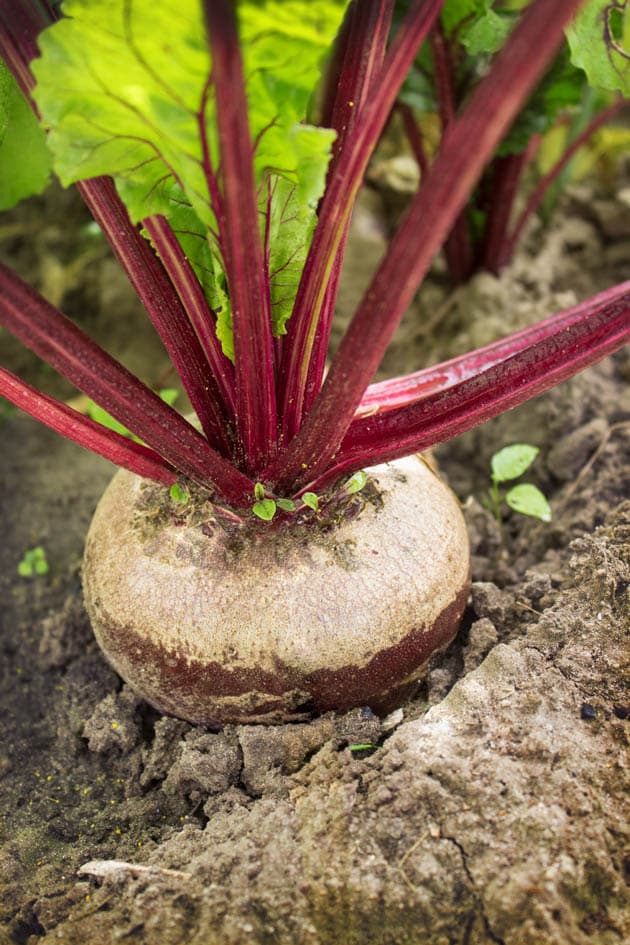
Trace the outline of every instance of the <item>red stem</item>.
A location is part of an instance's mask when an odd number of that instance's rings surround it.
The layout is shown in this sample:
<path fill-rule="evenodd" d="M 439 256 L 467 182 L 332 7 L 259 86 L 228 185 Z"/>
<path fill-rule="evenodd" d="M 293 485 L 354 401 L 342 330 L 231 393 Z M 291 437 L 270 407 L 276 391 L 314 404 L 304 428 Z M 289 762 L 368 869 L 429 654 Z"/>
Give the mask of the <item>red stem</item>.
<path fill-rule="evenodd" d="M 535 343 L 546 338 L 552 332 L 571 327 L 575 321 L 590 314 L 594 304 L 598 304 L 603 296 L 598 296 L 571 308 L 555 314 L 537 323 L 473 351 L 441 363 L 401 377 L 392 378 L 369 386 L 355 415 L 355 419 L 371 416 L 418 402 L 431 394 L 448 389 L 458 382 L 468 379 L 518 353 Z M 630 283 L 624 283 L 607 293 L 608 301 L 614 301 L 618 293 L 630 290 Z M 351 436 L 354 426 L 354 420 L 346 436 Z"/>
<path fill-rule="evenodd" d="M 105 427 L 64 404 L 36 390 L 0 366 L 0 395 L 36 419 L 72 441 L 102 456 L 111 462 L 143 477 L 149 478 L 168 486 L 172 485 L 177 479 L 177 475 L 156 452 Z"/>
<path fill-rule="evenodd" d="M 524 153 L 501 156 L 495 159 L 488 175 L 488 186 L 489 194 L 487 215 L 479 255 L 479 267 L 496 274 L 509 260 L 505 253 L 508 229 L 518 189 L 524 170 L 533 157 L 540 144 L 540 135 L 533 135 Z"/>
<path fill-rule="evenodd" d="M 191 403 L 210 442 L 224 455 L 231 455 L 231 444 L 227 435 L 226 415 L 221 406 L 222 399 L 216 379 L 176 291 L 179 273 L 174 269 L 168 275 L 162 262 L 156 257 L 147 241 L 132 223 L 125 206 L 117 195 L 113 181 L 105 176 L 91 180 L 78 182 L 76 186 L 95 219 L 103 230 L 118 260 L 124 269 L 159 335 L 190 399 Z"/>
<path fill-rule="evenodd" d="M 444 0 L 415 0 L 399 29 L 389 50 L 370 99 L 366 104 L 353 134 L 343 149 L 334 174 L 329 177 L 318 220 L 299 286 L 293 313 L 284 342 L 282 372 L 284 383 L 282 406 L 283 432 L 286 444 L 301 425 L 309 363 L 322 307 L 325 303 L 328 284 L 358 190 L 370 157 L 388 119 L 400 87 Z"/>
<path fill-rule="evenodd" d="M 398 102 L 396 107 L 402 119 L 404 131 L 412 151 L 414 157 L 419 167 L 422 178 L 428 173 L 429 163 L 421 133 L 415 118 L 412 108 L 407 104 L 402 102 Z"/>
<path fill-rule="evenodd" d="M 341 476 L 369 465 L 384 462 L 422 450 L 460 434 L 545 391 L 620 348 L 630 340 L 630 282 L 594 297 L 561 317 L 533 343 L 517 347 L 514 353 L 450 386 L 420 397 L 405 406 L 354 421 L 332 465 L 317 477 L 311 488 L 321 490 Z M 509 337 L 501 343 L 510 344 Z"/>
<path fill-rule="evenodd" d="M 0 324 L 77 387 L 93 399 L 175 468 L 205 486 L 213 484 L 223 497 L 236 504 L 242 503 L 253 491 L 253 483 L 211 448 L 206 439 L 158 396 L 91 340 L 85 333 L 9 269 L 0 262 Z"/>
<path fill-rule="evenodd" d="M 620 98 L 594 117 L 581 134 L 580 133 L 549 171 L 541 178 L 516 222 L 511 232 L 504 242 L 503 253 L 497 258 L 497 264 L 500 268 L 510 260 L 520 239 L 525 226 L 532 215 L 540 206 L 549 188 L 553 184 L 576 153 L 596 131 L 623 108 L 627 103 L 626 99 Z"/>
<path fill-rule="evenodd" d="M 434 70 L 435 89 L 441 121 L 443 136 L 454 121 L 457 108 L 453 80 L 453 73 L 449 45 L 439 20 L 431 32 L 430 39 Z M 473 269 L 473 257 L 466 208 L 456 218 L 444 244 L 444 252 L 452 281 L 456 284 L 461 284 L 469 278 Z"/>
<path fill-rule="evenodd" d="M 234 419 L 235 404 L 234 399 L 234 373 L 233 366 L 223 352 L 216 333 L 216 315 L 211 309 L 206 299 L 201 286 L 167 219 L 162 214 L 143 220 L 143 225 L 150 237 L 170 277 L 193 327 L 218 387 L 217 393 L 230 418 Z"/>
<path fill-rule="evenodd" d="M 224 454 L 229 454 L 231 447 L 226 431 L 227 424 L 216 381 L 174 288 L 162 265 L 132 222 L 110 179 L 103 177 L 77 183 L 77 187 L 88 207 L 99 224 L 138 295 L 158 333 L 177 371 L 208 439 Z M 36 40 L 39 32 L 57 19 L 48 3 L 24 0 L 7 8 L 8 0 L 0 0 L 0 54 L 10 68 L 36 114 L 37 110 L 30 94 L 35 84 L 29 63 L 39 55 Z"/>
<path fill-rule="evenodd" d="M 373 91 L 375 79 L 382 67 L 394 8 L 394 0 L 364 0 L 361 4 L 354 2 L 345 17 L 350 21 L 344 32 L 345 53 L 341 67 L 333 110 L 331 127 L 338 132 L 328 173 L 329 179 L 334 176 L 346 142 L 353 133 L 366 102 Z M 348 218 L 329 280 L 320 318 L 317 325 L 304 395 L 304 411 L 308 412 L 321 386 L 326 362 L 344 252 L 350 223 Z M 286 431 L 290 435 L 296 431 Z"/>
<path fill-rule="evenodd" d="M 562 30 L 581 0 L 538 0 L 528 8 L 487 75 L 473 93 L 466 108 L 445 134 L 438 154 L 396 234 L 351 323 L 310 414 L 281 460 L 264 472 L 267 480 L 294 491 L 319 476 L 332 460 L 350 424 L 364 392 L 374 374 L 393 333 L 424 276 L 433 257 L 498 144 L 562 41 Z"/>
<path fill-rule="evenodd" d="M 261 242 L 248 113 L 234 4 L 228 0 L 204 0 L 215 89 L 217 122 L 223 191 L 224 229 L 221 237 L 231 303 L 234 338 L 237 424 L 247 468 L 256 472 L 275 455 L 277 444 L 276 406 L 271 305 L 264 269 L 264 256 Z"/>

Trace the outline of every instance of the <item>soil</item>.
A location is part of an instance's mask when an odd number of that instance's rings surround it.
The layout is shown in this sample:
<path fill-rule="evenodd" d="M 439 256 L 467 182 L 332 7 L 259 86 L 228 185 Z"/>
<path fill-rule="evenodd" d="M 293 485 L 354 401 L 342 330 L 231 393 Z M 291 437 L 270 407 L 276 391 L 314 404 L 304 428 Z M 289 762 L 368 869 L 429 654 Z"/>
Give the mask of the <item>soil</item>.
<path fill-rule="evenodd" d="M 628 637 L 630 626 L 630 358 L 626 350 L 544 396 L 438 449 L 439 463 L 465 507 L 473 553 L 473 591 L 461 632 L 449 651 L 436 659 L 417 698 L 383 720 L 366 708 L 295 725 L 230 727 L 215 733 L 156 713 L 124 686 L 97 650 L 82 604 L 80 574 L 83 539 L 95 504 L 114 469 L 14 411 L 4 411 L 0 431 L 1 612 L 0 767 L 0 943 L 178 945 L 619 945 L 630 940 L 630 849 L 628 823 Z M 449 292 L 438 268 L 391 348 L 385 370 L 401 372 L 483 343 L 626 277 L 630 249 L 627 191 L 596 196 L 577 189 L 565 202 L 560 221 L 545 234 L 533 226 L 524 251 L 500 279 L 480 274 L 466 289 Z M 21 209 L 0 234 L 3 255 L 153 385 L 163 384 L 167 359 L 76 202 L 56 192 Z M 550 525 L 507 512 L 501 528 L 482 505 L 490 456 L 501 446 L 521 440 L 541 447 L 530 476 L 550 499 L 554 517 Z M 355 222 L 356 260 L 381 251 L 387 225 L 368 208 L 383 196 L 369 191 Z M 64 397 L 73 394 L 2 334 L 2 362 Z M 24 579 L 16 571 L 25 551 L 37 545 L 46 548 L 49 574 Z M 360 267 L 351 260 L 348 279 L 360 276 Z M 357 289 L 346 281 L 344 300 Z"/>

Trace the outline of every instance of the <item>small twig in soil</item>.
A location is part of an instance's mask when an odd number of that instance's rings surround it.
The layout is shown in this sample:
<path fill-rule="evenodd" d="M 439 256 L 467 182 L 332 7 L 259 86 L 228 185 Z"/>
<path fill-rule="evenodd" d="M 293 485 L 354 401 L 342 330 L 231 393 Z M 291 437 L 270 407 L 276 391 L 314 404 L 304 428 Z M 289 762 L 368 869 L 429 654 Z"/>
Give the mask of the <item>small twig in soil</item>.
<path fill-rule="evenodd" d="M 568 488 L 564 496 L 565 500 L 570 498 L 574 493 L 579 484 L 588 473 L 601 455 L 611 438 L 613 434 L 622 429 L 630 429 L 630 421 L 621 421 L 610 426 L 604 435 L 600 443 L 594 452 L 581 469 L 573 482 Z"/>
<path fill-rule="evenodd" d="M 133 864 L 125 861 L 111 860 L 94 860 L 83 865 L 76 871 L 80 875 L 87 875 L 101 879 L 109 877 L 122 872 L 128 872 L 137 874 L 144 873 L 153 873 L 157 872 L 169 876 L 181 878 L 191 878 L 191 874 L 177 870 L 155 866 L 151 866 L 139 864 Z"/>

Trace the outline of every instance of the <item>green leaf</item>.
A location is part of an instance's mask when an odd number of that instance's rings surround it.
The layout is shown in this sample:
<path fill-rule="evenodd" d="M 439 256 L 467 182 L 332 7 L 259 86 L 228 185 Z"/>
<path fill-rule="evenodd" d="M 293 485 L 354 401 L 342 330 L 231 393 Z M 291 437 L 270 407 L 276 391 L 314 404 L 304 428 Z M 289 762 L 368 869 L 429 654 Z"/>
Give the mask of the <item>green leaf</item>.
<path fill-rule="evenodd" d="M 180 392 L 175 388 L 163 388 L 158 391 L 160 398 L 166 403 L 170 406 L 174 406 L 179 396 Z"/>
<path fill-rule="evenodd" d="M 488 11 L 491 5 L 491 0 L 446 0 L 443 6 L 441 14 L 441 22 L 448 37 L 463 26 L 469 26 Z"/>
<path fill-rule="evenodd" d="M 0 210 L 9 209 L 25 198 L 42 192 L 49 183 L 52 163 L 52 156 L 46 145 L 46 137 L 35 116 L 12 76 L 0 60 Z"/>
<path fill-rule="evenodd" d="M 170 487 L 169 494 L 172 500 L 178 503 L 185 504 L 190 500 L 190 493 L 187 487 L 179 482 L 176 482 Z"/>
<path fill-rule="evenodd" d="M 230 307 L 203 160 L 205 134 L 212 165 L 218 167 L 218 144 L 211 81 L 211 64 L 200 0 L 160 4 L 147 0 L 65 0 L 66 17 L 41 34 L 41 57 L 32 65 L 37 79 L 36 100 L 50 130 L 50 145 L 55 155 L 55 168 L 64 184 L 103 174 L 112 175 L 134 222 L 160 212 L 168 218 L 218 317 L 217 330 L 224 352 L 233 357 Z M 261 230 L 271 238 L 269 249 L 274 333 L 281 334 L 292 307 L 304 257 L 312 235 L 315 208 L 323 189 L 334 133 L 303 124 L 320 72 L 320 62 L 329 48 L 347 5 L 347 0 L 325 0 L 316 4 L 298 0 L 243 0 L 238 6 L 257 187 L 260 196 Z"/>
<path fill-rule="evenodd" d="M 550 522 L 552 518 L 552 513 L 548 501 L 544 495 L 534 484 L 524 483 L 514 487 L 505 495 L 505 500 L 509 507 L 520 513 L 537 518 L 545 522 Z"/>
<path fill-rule="evenodd" d="M 10 72 L 0 59 L 0 144 L 1 144 L 8 125 L 11 104 L 14 88 L 14 81 Z"/>
<path fill-rule="evenodd" d="M 531 466 L 539 452 L 538 448 L 528 444 L 515 444 L 503 448 L 493 455 L 491 459 L 491 468 L 493 481 L 499 483 L 518 478 Z"/>
<path fill-rule="evenodd" d="M 301 497 L 302 502 L 308 507 L 317 512 L 319 509 L 319 498 L 315 493 L 311 492 L 305 492 Z"/>
<path fill-rule="evenodd" d="M 22 577 L 31 577 L 35 575 L 41 576 L 47 574 L 49 570 L 45 549 L 41 546 L 25 551 L 23 558 L 18 564 L 17 569 L 17 573 Z"/>
<path fill-rule="evenodd" d="M 327 129 L 296 126 L 290 137 L 296 149 L 297 160 L 303 175 L 299 184 L 277 175 L 270 175 L 268 180 L 269 209 L 264 208 L 270 249 L 269 265 L 272 308 L 273 330 L 275 337 L 286 333 L 286 322 L 291 315 L 297 289 L 317 218 L 316 213 L 317 203 L 324 190 L 325 174 L 335 133 Z"/>
<path fill-rule="evenodd" d="M 566 31 L 573 64 L 585 71 L 590 84 L 596 88 L 614 91 L 619 89 L 625 96 L 630 96 L 630 15 L 625 2 L 620 6 L 605 0 L 589 0 L 578 13 Z"/>
<path fill-rule="evenodd" d="M 121 423 L 100 406 L 90 399 L 88 399 L 85 408 L 85 413 L 89 418 L 115 432 L 132 439 L 139 443 L 143 442 L 135 436 Z M 171 388 L 165 388 L 158 391 L 159 397 L 172 407 L 178 398 L 180 393 L 177 389 Z"/>
<path fill-rule="evenodd" d="M 367 482 L 367 476 L 364 471 L 360 470 L 352 475 L 345 485 L 345 491 L 349 494 L 353 494 L 363 489 Z"/>
<path fill-rule="evenodd" d="M 468 27 L 462 30 L 460 40 L 470 55 L 475 56 L 492 54 L 501 48 L 513 25 L 514 21 L 511 16 L 501 16 L 491 9 L 487 9 L 484 14 Z"/>
<path fill-rule="evenodd" d="M 276 501 L 277 505 L 282 511 L 291 512 L 296 511 L 296 504 L 293 500 L 284 498 L 278 498 Z"/>
<path fill-rule="evenodd" d="M 124 436 L 131 437 L 129 430 L 125 426 L 92 400 L 88 400 L 85 408 L 85 412 L 88 417 L 96 422 L 109 429 Z"/>
<path fill-rule="evenodd" d="M 262 500 L 265 495 L 265 491 L 264 486 L 260 482 L 256 482 L 254 488 L 254 495 L 257 500 Z"/>
<path fill-rule="evenodd" d="M 276 502 L 271 499 L 263 499 L 253 504 L 252 511 L 256 516 L 265 521 L 271 521 L 276 513 Z"/>

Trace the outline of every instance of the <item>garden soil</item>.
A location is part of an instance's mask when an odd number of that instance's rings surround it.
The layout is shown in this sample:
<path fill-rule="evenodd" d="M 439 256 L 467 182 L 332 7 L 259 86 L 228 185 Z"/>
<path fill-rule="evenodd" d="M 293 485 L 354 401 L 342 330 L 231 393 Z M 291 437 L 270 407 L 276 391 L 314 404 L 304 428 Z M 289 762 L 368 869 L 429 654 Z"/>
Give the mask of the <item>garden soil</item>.
<path fill-rule="evenodd" d="M 0 427 L 0 944 L 28 945 L 129 943 L 135 945 L 621 945 L 630 941 L 630 872 L 628 756 L 630 589 L 630 360 L 627 350 L 530 403 L 438 449 L 440 467 L 465 507 L 473 551 L 473 589 L 462 630 L 447 653 L 437 658 L 416 698 L 384 720 L 365 709 L 288 726 L 238 726 L 214 733 L 156 713 L 120 681 L 96 648 L 82 604 L 80 578 L 82 546 L 89 519 L 113 468 L 16 412 L 4 410 Z M 533 227 L 525 250 L 501 279 L 481 274 L 465 289 L 448 292 L 439 267 L 404 322 L 385 364 L 388 372 L 409 370 L 483 343 L 627 277 L 630 272 L 630 200 L 622 187 L 614 198 L 576 190 L 565 201 L 562 220 L 545 234 Z M 0 231 L 2 254 L 155 386 L 170 385 L 165 356 L 80 208 L 66 195 L 55 193 L 22 208 Z M 544 490 L 554 510 L 551 524 L 507 513 L 501 529 L 483 506 L 492 452 L 512 442 L 534 443 L 541 451 L 529 478 Z M 377 258 L 388 230 L 382 188 L 365 194 L 355 218 L 354 248 L 341 300 L 349 306 L 368 257 Z M 2 362 L 66 399 L 75 395 L 2 333 Z M 17 574 L 25 550 L 44 547 L 50 571 L 30 579 Z"/>

